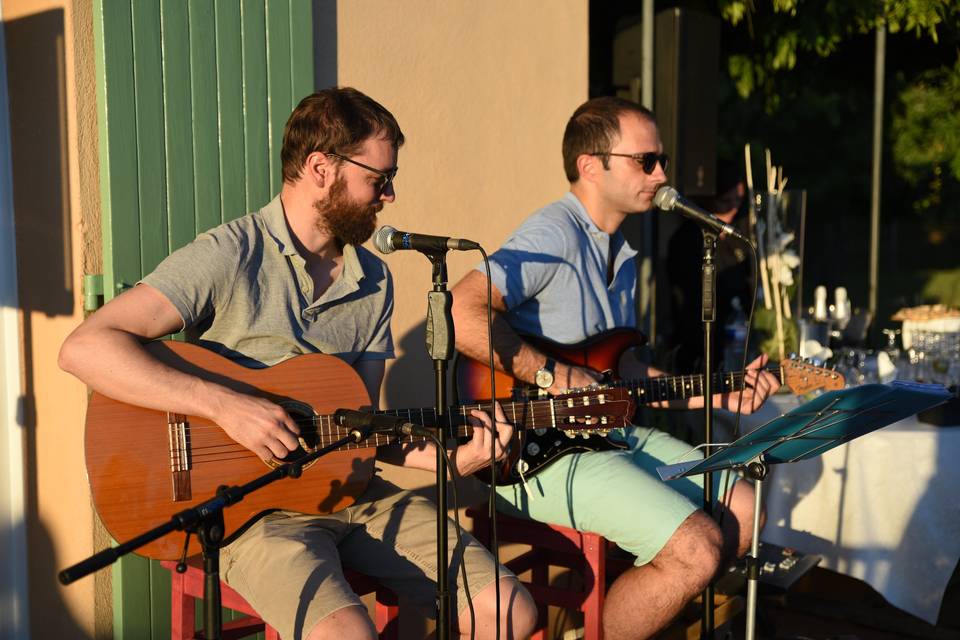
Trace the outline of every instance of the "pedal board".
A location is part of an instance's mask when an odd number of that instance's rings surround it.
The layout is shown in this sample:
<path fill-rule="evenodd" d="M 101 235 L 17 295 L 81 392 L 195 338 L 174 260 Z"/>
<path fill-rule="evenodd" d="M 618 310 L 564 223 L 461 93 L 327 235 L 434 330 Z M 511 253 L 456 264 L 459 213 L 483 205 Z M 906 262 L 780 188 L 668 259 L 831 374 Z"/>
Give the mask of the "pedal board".
<path fill-rule="evenodd" d="M 759 546 L 759 557 L 760 569 L 759 582 L 776 590 L 787 591 L 798 580 L 821 561 L 821 556 L 814 554 L 804 554 L 794 549 L 773 544 L 761 542 Z M 739 593 L 746 587 L 746 559 L 740 559 L 716 584 L 717 592 L 727 594 Z"/>

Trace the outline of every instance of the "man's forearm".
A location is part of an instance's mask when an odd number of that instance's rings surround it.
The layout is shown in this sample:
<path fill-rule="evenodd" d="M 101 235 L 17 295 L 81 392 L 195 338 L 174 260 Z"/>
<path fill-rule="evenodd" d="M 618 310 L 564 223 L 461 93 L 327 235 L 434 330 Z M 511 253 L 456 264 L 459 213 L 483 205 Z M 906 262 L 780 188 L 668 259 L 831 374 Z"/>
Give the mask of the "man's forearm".
<path fill-rule="evenodd" d="M 61 351 L 59 363 L 62 369 L 75 376 L 95 390 L 119 401 L 153 409 L 200 416 L 212 419 L 219 403 L 227 402 L 232 392 L 224 387 L 177 370 L 161 362 L 148 353 L 137 337 L 125 331 L 109 329 L 95 332 L 79 331 L 68 339 Z"/>
<path fill-rule="evenodd" d="M 493 328 L 494 366 L 498 369 L 504 371 L 525 382 L 533 383 L 536 371 L 543 366 L 547 356 L 524 341 L 497 312 L 493 312 Z M 489 346 L 485 307 L 465 309 L 465 313 L 457 319 L 456 346 L 459 351 L 480 362 L 486 364 L 489 356 Z"/>

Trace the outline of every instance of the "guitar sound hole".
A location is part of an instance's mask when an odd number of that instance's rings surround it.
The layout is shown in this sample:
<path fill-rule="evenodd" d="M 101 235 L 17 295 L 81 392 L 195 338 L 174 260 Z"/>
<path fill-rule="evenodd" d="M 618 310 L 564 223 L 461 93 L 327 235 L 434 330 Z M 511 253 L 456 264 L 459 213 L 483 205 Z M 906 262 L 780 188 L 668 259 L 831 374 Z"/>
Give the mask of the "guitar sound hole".
<path fill-rule="evenodd" d="M 293 400 L 289 400 L 279 403 L 298 425 L 300 429 L 299 444 L 298 448 L 288 454 L 278 461 L 285 463 L 293 462 L 316 450 L 319 444 L 319 432 L 313 419 L 316 415 L 310 406 L 304 403 Z M 316 461 L 309 463 L 312 465 Z"/>

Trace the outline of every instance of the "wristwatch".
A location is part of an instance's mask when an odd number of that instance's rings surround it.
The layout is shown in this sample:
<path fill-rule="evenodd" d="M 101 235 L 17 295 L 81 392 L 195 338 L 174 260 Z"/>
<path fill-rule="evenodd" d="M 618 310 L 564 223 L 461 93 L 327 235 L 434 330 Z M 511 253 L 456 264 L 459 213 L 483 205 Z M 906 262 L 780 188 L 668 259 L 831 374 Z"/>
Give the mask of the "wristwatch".
<path fill-rule="evenodd" d="M 535 382 L 538 387 L 545 390 L 551 387 L 554 383 L 555 378 L 554 373 L 556 362 L 554 359 L 548 357 L 543 367 L 540 368 L 535 374 Z"/>

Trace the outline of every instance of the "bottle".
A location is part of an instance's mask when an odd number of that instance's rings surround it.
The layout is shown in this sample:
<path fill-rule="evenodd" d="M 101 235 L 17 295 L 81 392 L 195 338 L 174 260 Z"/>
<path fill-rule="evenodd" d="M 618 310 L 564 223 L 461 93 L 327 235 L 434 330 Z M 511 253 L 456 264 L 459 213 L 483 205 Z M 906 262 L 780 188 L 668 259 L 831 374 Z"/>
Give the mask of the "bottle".
<path fill-rule="evenodd" d="M 845 329 L 851 318 L 852 306 L 846 288 L 841 286 L 836 288 L 834 292 L 834 304 L 833 317 L 834 323 L 841 331 Z"/>
<path fill-rule="evenodd" d="M 803 358 L 826 358 L 825 350 L 829 348 L 831 341 L 831 318 L 827 303 L 827 288 L 821 284 L 814 289 L 814 306 L 809 309 L 809 317 L 801 318 L 799 324 L 800 341 L 799 346 L 799 355 Z"/>
<path fill-rule="evenodd" d="M 747 320 L 739 297 L 733 297 L 731 301 L 731 309 L 724 326 L 724 340 L 723 369 L 728 372 L 739 371 L 743 366 L 743 359 L 746 345 L 745 344 L 747 333 Z"/>
<path fill-rule="evenodd" d="M 825 286 L 821 285 L 816 287 L 814 293 L 815 302 L 812 315 L 815 322 L 826 322 L 828 318 L 827 295 L 827 290 Z"/>

